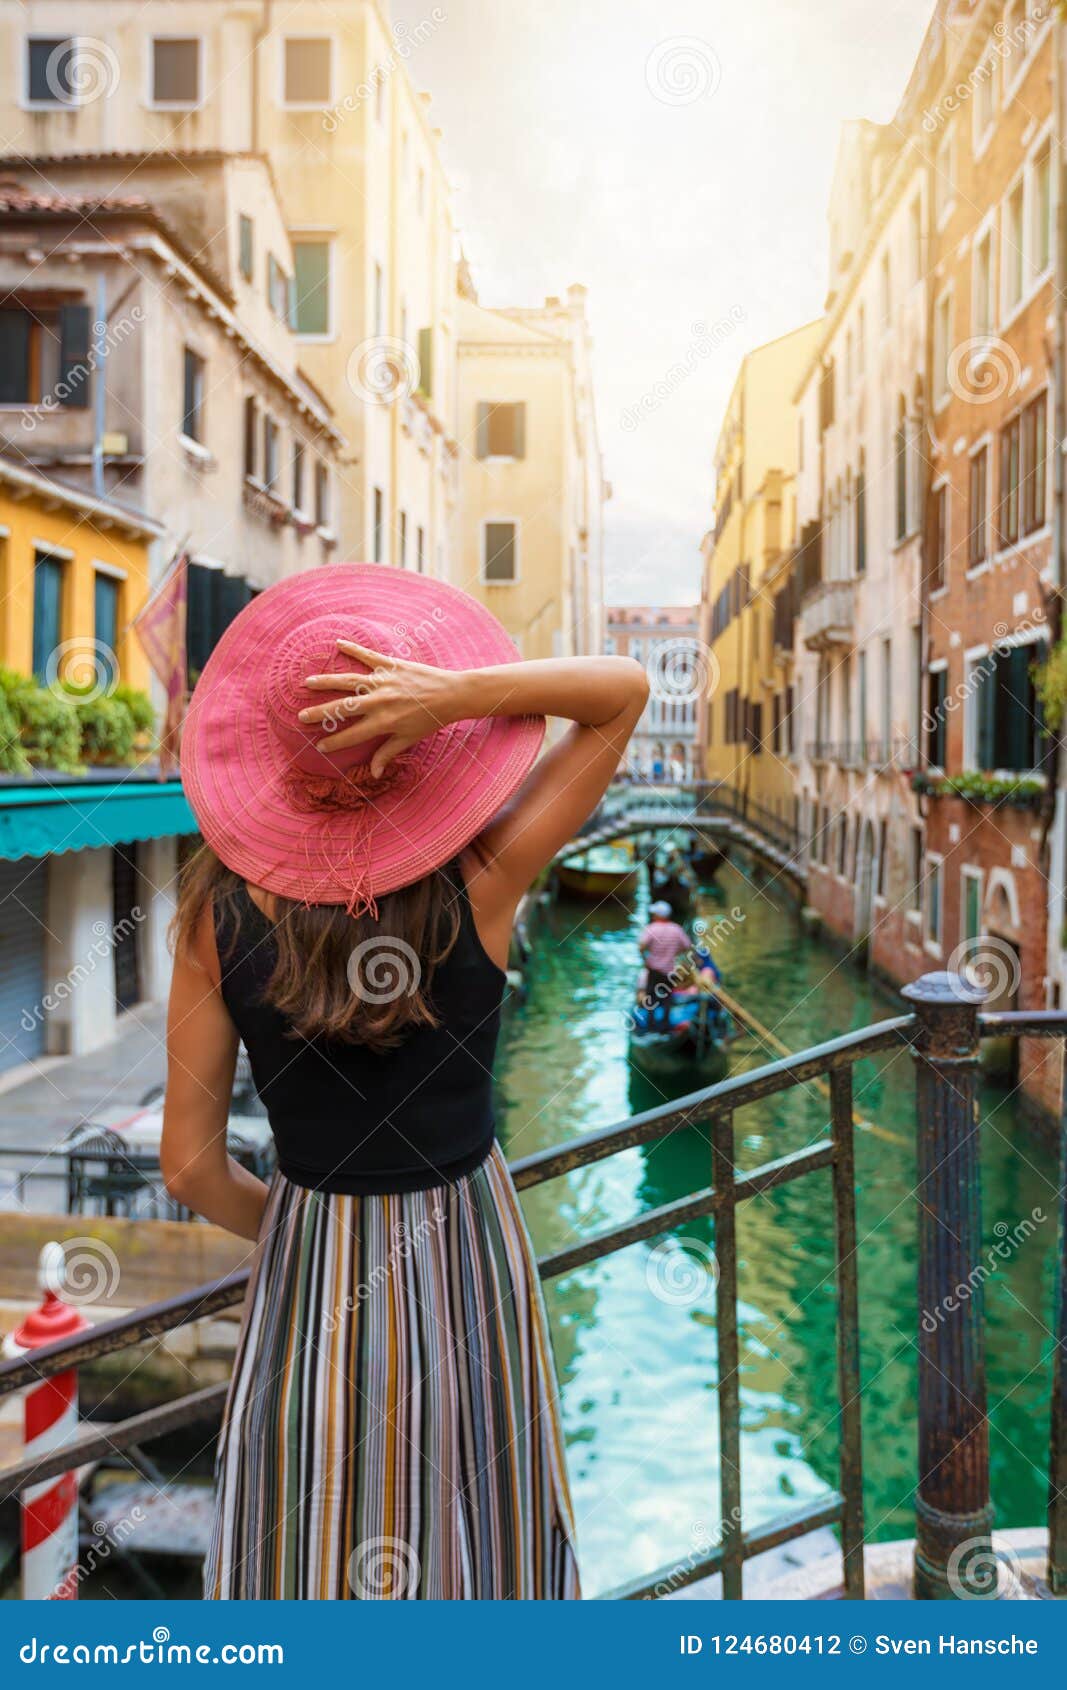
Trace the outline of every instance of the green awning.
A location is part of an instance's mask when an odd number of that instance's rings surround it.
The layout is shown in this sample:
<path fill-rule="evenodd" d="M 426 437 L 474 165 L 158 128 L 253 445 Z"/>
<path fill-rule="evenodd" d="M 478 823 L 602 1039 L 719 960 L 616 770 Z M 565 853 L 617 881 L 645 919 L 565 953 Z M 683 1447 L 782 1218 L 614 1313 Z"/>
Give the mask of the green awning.
<path fill-rule="evenodd" d="M 0 858 L 42 857 L 51 854 L 196 832 L 198 827 L 179 781 L 116 779 L 58 784 L 36 783 L 0 785 Z"/>

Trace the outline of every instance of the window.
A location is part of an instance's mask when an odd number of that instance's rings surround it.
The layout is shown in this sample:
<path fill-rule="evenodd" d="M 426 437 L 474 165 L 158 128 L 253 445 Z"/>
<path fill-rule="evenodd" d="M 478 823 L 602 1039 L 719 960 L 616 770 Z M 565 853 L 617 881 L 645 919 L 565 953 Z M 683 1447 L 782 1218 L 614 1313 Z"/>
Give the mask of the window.
<path fill-rule="evenodd" d="M 949 486 L 943 485 L 934 492 L 932 498 L 932 518 L 931 555 L 928 585 L 930 593 L 941 591 L 946 585 L 946 575 L 949 546 Z"/>
<path fill-rule="evenodd" d="M 191 347 L 185 347 L 183 359 L 183 391 L 182 432 L 188 439 L 203 445 L 204 419 L 204 385 L 205 367 L 204 360 Z"/>
<path fill-rule="evenodd" d="M 517 525 L 512 521 L 490 521 L 485 524 L 484 537 L 483 580 L 489 583 L 509 583 L 517 580 Z"/>
<path fill-rule="evenodd" d="M 909 207 L 909 237 L 912 272 L 912 281 L 917 283 L 923 277 L 923 240 L 921 199 L 917 194 Z"/>
<path fill-rule="evenodd" d="M 501 457 L 520 459 L 525 456 L 525 403 L 495 403 L 483 402 L 478 405 L 476 454 L 478 458 Z"/>
<path fill-rule="evenodd" d="M 938 228 L 945 221 L 955 201 L 954 158 L 954 135 L 950 129 L 943 137 L 938 147 L 935 162 L 934 180 L 935 218 Z"/>
<path fill-rule="evenodd" d="M 155 37 L 151 43 L 151 103 L 156 106 L 176 108 L 194 108 L 201 102 L 201 44 L 198 37 Z"/>
<path fill-rule="evenodd" d="M 26 102 L 33 105 L 73 105 L 77 99 L 75 69 L 76 42 L 70 37 L 28 37 L 26 44 Z"/>
<path fill-rule="evenodd" d="M 866 498 L 865 455 L 861 449 L 855 484 L 854 507 L 854 518 L 855 532 L 854 536 L 855 570 L 856 575 L 862 575 L 866 573 L 867 550 L 867 521 Z"/>
<path fill-rule="evenodd" d="M 911 829 L 911 909 L 917 912 L 921 909 L 923 876 L 923 835 L 921 827 L 913 827 Z"/>
<path fill-rule="evenodd" d="M 64 579 L 64 561 L 40 550 L 35 555 L 33 599 L 32 663 L 34 676 L 40 681 L 47 680 L 50 661 L 62 639 L 62 606 Z"/>
<path fill-rule="evenodd" d="M 949 362 L 952 346 L 952 293 L 947 293 L 938 300 L 935 309 L 933 358 L 934 370 L 935 398 L 942 399 L 947 396 L 949 388 Z"/>
<path fill-rule="evenodd" d="M 398 548 L 397 563 L 400 568 L 406 568 L 407 562 L 408 522 L 406 511 L 400 510 L 398 518 Z"/>
<path fill-rule="evenodd" d="M 54 309 L 29 300 L 27 304 L 0 308 L 0 404 L 33 405 L 47 398 L 66 408 L 85 408 L 89 403 L 91 387 L 90 353 L 91 315 L 88 305 L 73 304 Z"/>
<path fill-rule="evenodd" d="M 980 870 L 965 866 L 961 871 L 961 939 L 965 941 L 973 941 L 981 936 L 982 876 Z"/>
<path fill-rule="evenodd" d="M 902 397 L 898 401 L 897 425 L 894 437 L 895 487 L 895 537 L 898 542 L 905 538 L 908 528 L 908 465 L 909 447 L 905 403 Z"/>
<path fill-rule="evenodd" d="M 1049 266 L 1052 254 L 1052 179 L 1050 149 L 1047 143 L 1033 165 L 1031 207 L 1032 227 L 1031 260 L 1033 271 L 1040 276 Z"/>
<path fill-rule="evenodd" d="M 883 685 L 882 708 L 882 737 L 887 748 L 892 744 L 892 638 L 885 638 L 882 643 L 882 654 L 883 660 L 882 671 Z"/>
<path fill-rule="evenodd" d="M 327 338 L 331 332 L 331 308 L 330 289 L 331 267 L 331 243 L 327 240 L 298 240 L 294 243 L 295 327 L 298 334 Z"/>
<path fill-rule="evenodd" d="M 928 943 L 935 947 L 940 945 L 941 935 L 942 893 L 942 863 L 938 860 L 931 860 L 927 872 L 925 884 L 925 936 Z"/>
<path fill-rule="evenodd" d="M 287 106 L 324 107 L 332 102 L 331 42 L 329 38 L 286 37 L 284 42 L 283 99 Z"/>
<path fill-rule="evenodd" d="M 991 46 L 987 45 L 986 51 L 972 73 L 974 87 L 973 122 L 972 139 L 975 150 L 980 148 L 988 135 L 995 117 L 996 79 L 996 55 Z"/>
<path fill-rule="evenodd" d="M 425 568 L 425 530 L 420 524 L 416 530 L 416 568 L 419 573 L 423 573 Z"/>
<path fill-rule="evenodd" d="M 375 487 L 373 494 L 373 561 L 380 563 L 384 561 L 383 551 L 384 545 L 384 502 L 382 490 Z"/>
<path fill-rule="evenodd" d="M 1006 207 L 1002 261 L 1004 274 L 1003 291 L 1005 308 L 1009 310 L 1018 304 L 1022 297 L 1024 282 L 1024 185 L 1021 178 L 1009 196 Z"/>
<path fill-rule="evenodd" d="M 295 512 L 304 512 L 305 472 L 305 448 L 303 442 L 294 439 L 292 451 L 292 506 Z"/>
<path fill-rule="evenodd" d="M 924 725 L 926 732 L 926 760 L 931 767 L 944 770 L 946 755 L 946 735 L 947 725 L 946 714 L 947 668 L 943 666 L 929 671 L 927 678 L 927 707 Z"/>
<path fill-rule="evenodd" d="M 316 526 L 320 528 L 328 528 L 330 519 L 330 488 L 329 471 L 327 465 L 319 459 L 315 466 L 315 508 L 314 513 Z"/>
<path fill-rule="evenodd" d="M 969 739 L 975 767 L 984 772 L 1003 770 L 1018 773 L 1038 771 L 1049 756 L 1051 743 L 1043 734 L 1039 701 L 1036 697 L 1032 669 L 1043 648 L 1033 643 L 996 647 L 970 666 L 972 690 L 967 702 L 971 717 Z"/>
<path fill-rule="evenodd" d="M 984 446 L 971 456 L 969 472 L 968 507 L 968 568 L 976 568 L 987 560 L 988 553 L 988 475 L 989 453 L 988 448 Z"/>
<path fill-rule="evenodd" d="M 878 853 L 875 891 L 877 896 L 882 898 L 886 897 L 888 852 L 888 820 L 884 817 L 879 820 L 877 849 Z"/>
<path fill-rule="evenodd" d="M 292 308 L 292 291 L 289 277 L 273 253 L 268 253 L 268 300 L 272 310 L 278 319 L 287 324 L 294 320 Z"/>
<path fill-rule="evenodd" d="M 993 252 L 993 233 L 988 229 L 975 245 L 973 267 L 973 324 L 976 335 L 990 334 L 993 330 L 995 319 Z"/>
<path fill-rule="evenodd" d="M 1046 396 L 1042 394 L 1028 405 L 1000 433 L 1000 495 L 997 520 L 998 542 L 1002 547 L 1013 544 L 1044 524 L 1046 503 Z"/>
<path fill-rule="evenodd" d="M 254 227 L 252 219 L 243 213 L 239 215 L 239 267 L 241 275 L 250 282 L 254 279 Z"/>
<path fill-rule="evenodd" d="M 244 402 L 243 443 L 244 473 L 246 477 L 254 479 L 257 473 L 258 453 L 258 409 L 256 400 L 251 396 L 247 396 Z"/>
<path fill-rule="evenodd" d="M 418 337 L 419 391 L 425 398 L 432 398 L 433 392 L 434 360 L 434 338 L 432 326 L 419 329 Z"/>
<path fill-rule="evenodd" d="M 277 423 L 269 415 L 265 415 L 263 421 L 263 464 L 262 477 L 265 487 L 272 492 L 276 490 L 279 472 L 279 431 Z"/>
<path fill-rule="evenodd" d="M 98 569 L 94 574 L 94 593 L 93 610 L 94 618 L 93 637 L 98 658 L 102 662 L 107 675 L 107 686 L 113 686 L 118 679 L 117 664 L 117 651 L 119 636 L 119 601 L 121 584 L 118 579 Z"/>
<path fill-rule="evenodd" d="M 838 818 L 837 827 L 836 865 L 838 875 L 843 877 L 846 873 L 848 837 L 848 818 L 843 814 Z"/>

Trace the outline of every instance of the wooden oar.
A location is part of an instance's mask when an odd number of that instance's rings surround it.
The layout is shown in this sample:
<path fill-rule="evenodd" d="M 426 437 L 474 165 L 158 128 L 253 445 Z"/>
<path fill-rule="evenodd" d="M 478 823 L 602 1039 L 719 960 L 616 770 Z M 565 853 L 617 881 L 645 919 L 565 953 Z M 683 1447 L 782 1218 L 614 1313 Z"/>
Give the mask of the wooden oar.
<path fill-rule="evenodd" d="M 763 1024 L 719 983 L 712 989 L 713 993 L 736 1020 L 750 1028 L 761 1041 L 778 1054 L 787 1058 L 795 1055 L 782 1040 Z M 888 1142 L 900 1145 L 907 1145 L 904 1138 L 868 1120 L 860 1118 L 853 1109 L 853 1124 Z M 814 1077 L 812 1081 L 824 1095 L 829 1096 L 831 1087 L 824 1077 Z"/>

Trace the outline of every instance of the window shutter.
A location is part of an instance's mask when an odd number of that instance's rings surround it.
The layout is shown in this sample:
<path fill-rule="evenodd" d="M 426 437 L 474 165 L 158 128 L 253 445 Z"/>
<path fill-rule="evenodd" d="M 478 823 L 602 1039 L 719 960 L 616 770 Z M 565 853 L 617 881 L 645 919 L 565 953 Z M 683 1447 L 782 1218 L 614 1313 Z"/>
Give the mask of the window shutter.
<path fill-rule="evenodd" d="M 1031 711 L 1031 690 L 1030 667 L 1033 657 L 1033 648 L 1028 645 L 1013 646 L 1006 655 L 1007 687 L 1005 766 L 1017 772 L 1032 769 L 1035 760 L 1033 748 L 1035 725 Z"/>
<path fill-rule="evenodd" d="M 60 378 L 58 395 L 63 406 L 71 408 L 86 408 L 89 402 L 90 375 L 89 366 L 91 323 L 90 307 L 84 304 L 62 306 L 60 313 Z"/>
<path fill-rule="evenodd" d="M 524 401 L 514 404 L 513 411 L 513 454 L 515 458 L 520 459 L 526 458 L 526 405 Z"/>
<path fill-rule="evenodd" d="M 979 770 L 988 771 L 995 767 L 994 731 L 995 725 L 995 712 L 994 708 L 996 691 L 995 674 L 986 673 L 979 682 L 975 698 L 976 724 L 976 762 Z"/>
<path fill-rule="evenodd" d="M 13 309 L 0 309 L 0 403 L 23 404 L 30 400 L 30 316 L 28 312 Z"/>
<path fill-rule="evenodd" d="M 433 352 L 434 348 L 432 327 L 424 327 L 418 331 L 418 357 L 420 369 L 419 391 L 428 399 L 433 397 Z"/>
<path fill-rule="evenodd" d="M 489 455 L 489 430 L 491 407 L 488 402 L 479 402 L 477 408 L 476 449 L 476 455 L 478 459 L 486 459 Z"/>

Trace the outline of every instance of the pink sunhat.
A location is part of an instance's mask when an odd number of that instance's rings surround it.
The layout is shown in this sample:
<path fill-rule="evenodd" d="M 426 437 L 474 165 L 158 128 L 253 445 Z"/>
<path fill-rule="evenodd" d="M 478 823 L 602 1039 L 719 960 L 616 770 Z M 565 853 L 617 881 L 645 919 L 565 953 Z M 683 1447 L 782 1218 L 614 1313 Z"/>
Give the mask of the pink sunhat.
<path fill-rule="evenodd" d="M 370 775 L 369 761 L 380 740 L 329 755 L 314 748 L 324 729 L 299 723 L 298 711 L 333 697 L 304 686 L 308 675 L 363 669 L 336 647 L 340 638 L 390 656 L 456 670 L 517 661 L 518 651 L 494 615 L 464 592 L 441 581 L 381 564 L 331 564 L 287 579 L 262 592 L 235 618 L 218 643 L 194 690 L 183 732 L 180 763 L 184 788 L 205 840 L 229 869 L 264 889 L 304 903 L 342 904 L 353 911 L 371 907 L 376 896 L 405 886 L 448 862 L 481 831 L 525 777 L 541 749 L 545 726 L 541 717 L 501 717 L 447 724 L 395 759 L 377 780 Z"/>

